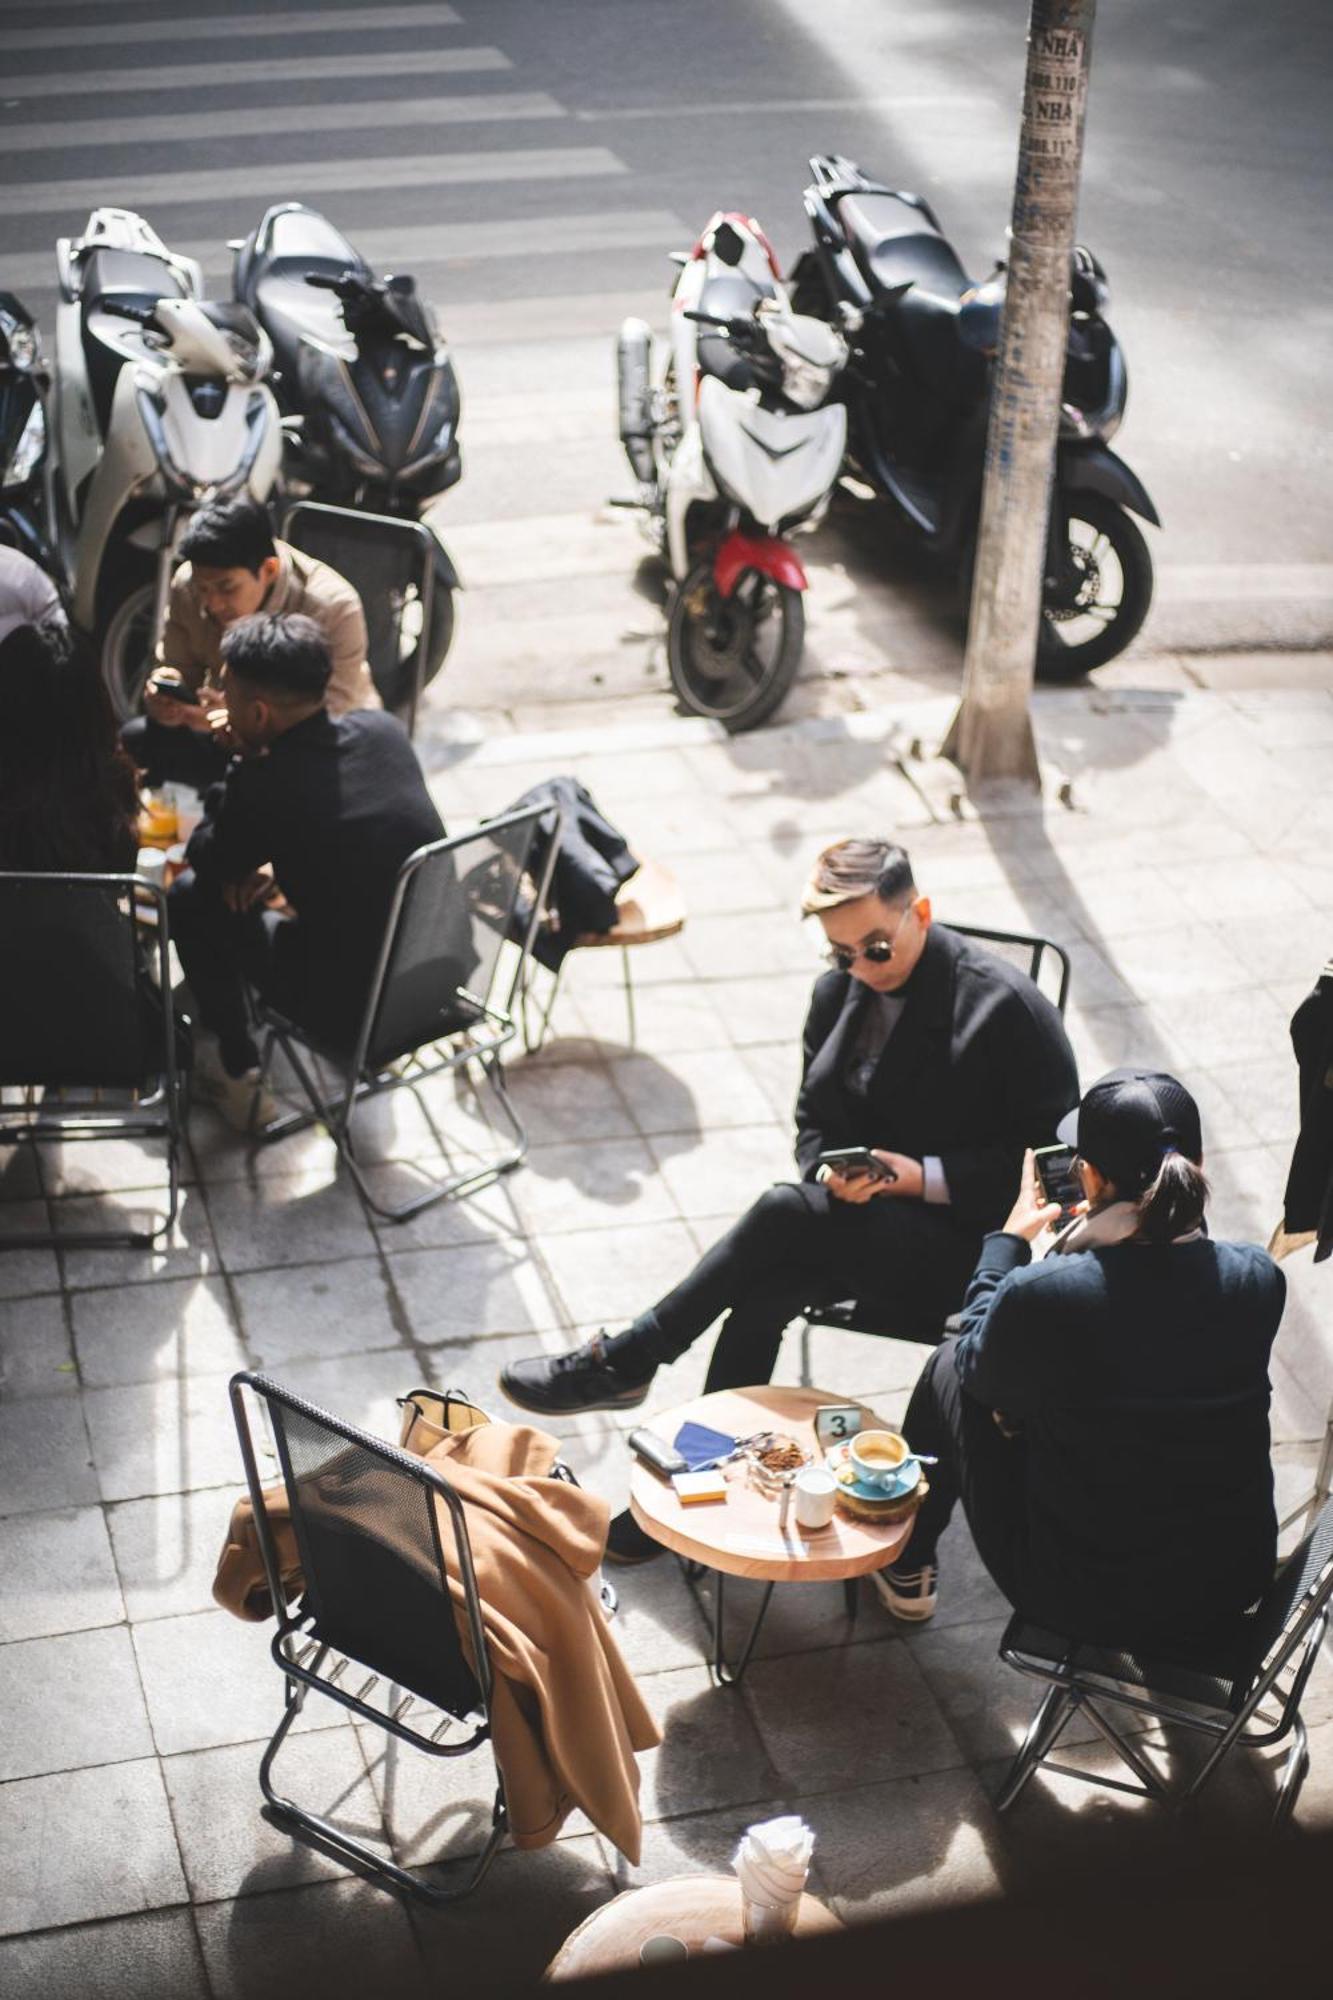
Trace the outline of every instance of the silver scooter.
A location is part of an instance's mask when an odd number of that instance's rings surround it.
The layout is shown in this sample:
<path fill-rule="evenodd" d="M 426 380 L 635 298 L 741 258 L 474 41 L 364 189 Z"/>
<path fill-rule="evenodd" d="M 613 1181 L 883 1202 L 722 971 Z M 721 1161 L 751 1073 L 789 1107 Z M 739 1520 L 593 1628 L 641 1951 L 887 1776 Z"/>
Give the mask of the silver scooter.
<path fill-rule="evenodd" d="M 103 675 L 119 717 L 134 715 L 164 622 L 176 547 L 193 510 L 209 501 L 245 490 L 264 501 L 278 474 L 283 443 L 278 408 L 264 380 L 273 359 L 270 343 L 246 306 L 204 299 L 199 264 L 168 249 L 145 220 L 127 209 L 94 210 L 81 238 L 56 244 L 59 285 L 54 364 L 48 388 L 48 453 L 45 492 L 51 542 L 67 580 L 74 623 L 99 645 Z"/>

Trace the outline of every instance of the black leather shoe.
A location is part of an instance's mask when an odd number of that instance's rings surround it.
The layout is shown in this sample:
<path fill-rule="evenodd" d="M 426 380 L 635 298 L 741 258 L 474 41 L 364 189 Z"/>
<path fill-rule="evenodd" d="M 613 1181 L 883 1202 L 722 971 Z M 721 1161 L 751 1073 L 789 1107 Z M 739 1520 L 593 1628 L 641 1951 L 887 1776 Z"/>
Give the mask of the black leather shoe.
<path fill-rule="evenodd" d="M 626 1509 L 614 1517 L 610 1524 L 604 1558 L 605 1562 L 621 1565 L 638 1565 L 654 1559 L 665 1552 L 663 1545 L 655 1540 L 638 1525 L 630 1511 Z"/>
<path fill-rule="evenodd" d="M 515 1362 L 500 1373 L 499 1384 L 506 1396 L 520 1407 L 541 1415 L 563 1415 L 603 1409 L 629 1409 L 639 1406 L 648 1396 L 652 1376 L 633 1383 L 620 1373 L 606 1355 L 603 1341 L 600 1335 L 574 1351 L 554 1358 L 540 1357 Z"/>

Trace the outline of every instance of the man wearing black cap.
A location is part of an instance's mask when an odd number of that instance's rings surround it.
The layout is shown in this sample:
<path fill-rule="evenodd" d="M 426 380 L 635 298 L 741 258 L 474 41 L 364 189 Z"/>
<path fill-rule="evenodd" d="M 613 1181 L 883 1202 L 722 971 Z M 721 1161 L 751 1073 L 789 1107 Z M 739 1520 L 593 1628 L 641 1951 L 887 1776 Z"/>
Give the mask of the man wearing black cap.
<path fill-rule="evenodd" d="M 1197 1105 L 1178 1080 L 1159 1072 L 1122 1068 L 1098 1080 L 1060 1127 L 1060 1140 L 1076 1149 L 1086 1205 L 1053 1239 L 1059 1208 L 1045 1200 L 1029 1153 L 1019 1197 L 1003 1230 L 986 1237 L 963 1309 L 963 1331 L 933 1354 L 913 1394 L 903 1427 L 913 1449 L 940 1459 L 901 1563 L 876 1578 L 880 1597 L 899 1619 L 922 1623 L 936 1609 L 936 1544 L 960 1498 L 980 1553 L 998 1586 L 1023 1614 L 1082 1642 L 1166 1647 L 1209 1643 L 1230 1629 L 1270 1582 L 1277 1548 L 1268 1418 L 1268 1359 L 1286 1295 L 1282 1273 L 1258 1246 L 1214 1242 L 1205 1229 L 1201 1131 Z M 1038 1238 L 1054 1253 L 1032 1261 Z"/>

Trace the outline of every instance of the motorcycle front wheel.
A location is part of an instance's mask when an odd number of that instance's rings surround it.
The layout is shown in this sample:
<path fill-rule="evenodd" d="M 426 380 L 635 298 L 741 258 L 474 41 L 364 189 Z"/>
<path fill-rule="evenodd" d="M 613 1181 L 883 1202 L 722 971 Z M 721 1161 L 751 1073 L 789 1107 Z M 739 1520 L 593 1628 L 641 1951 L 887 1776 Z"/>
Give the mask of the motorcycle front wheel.
<path fill-rule="evenodd" d="M 391 712 L 405 714 L 409 710 L 422 626 L 422 604 L 414 584 L 404 592 L 390 591 L 362 595 L 367 624 L 368 655 L 381 701 Z M 455 619 L 451 570 L 442 548 L 436 557 L 422 679 L 422 690 L 439 674 L 452 642 Z"/>
<path fill-rule="evenodd" d="M 1119 505 L 1097 494 L 1062 495 L 1057 489 L 1053 503 L 1063 509 L 1065 519 L 1059 573 L 1045 582 L 1036 666 L 1037 679 L 1051 683 L 1068 683 L 1101 666 L 1122 652 L 1141 629 L 1151 604 L 1153 588 L 1152 558 L 1145 538 L 1132 518 Z"/>
<path fill-rule="evenodd" d="M 711 557 L 695 565 L 677 591 L 669 615 L 667 646 L 670 680 L 681 703 L 690 712 L 719 721 L 732 734 L 757 727 L 778 709 L 795 679 L 803 645 L 804 616 L 801 592 L 752 569 L 742 573 L 730 598 L 723 599 L 717 589 Z"/>
<path fill-rule="evenodd" d="M 154 640 L 153 630 L 154 584 L 150 581 L 131 586 L 118 600 L 101 629 L 100 662 L 103 679 L 118 723 L 127 721 L 141 713 L 144 688 L 153 662 Z"/>

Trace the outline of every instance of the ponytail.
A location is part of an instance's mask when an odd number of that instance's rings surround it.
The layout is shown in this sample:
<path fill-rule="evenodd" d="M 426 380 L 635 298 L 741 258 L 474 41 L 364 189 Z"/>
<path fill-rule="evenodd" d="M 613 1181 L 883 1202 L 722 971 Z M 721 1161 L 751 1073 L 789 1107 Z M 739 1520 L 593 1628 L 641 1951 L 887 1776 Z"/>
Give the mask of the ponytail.
<path fill-rule="evenodd" d="M 1156 1174 L 1139 1198 L 1139 1218 L 1135 1234 L 1139 1240 L 1162 1245 L 1201 1226 L 1209 1190 L 1208 1183 L 1200 1167 L 1179 1151 L 1172 1149 L 1164 1154 Z"/>

